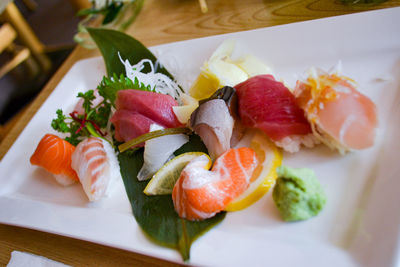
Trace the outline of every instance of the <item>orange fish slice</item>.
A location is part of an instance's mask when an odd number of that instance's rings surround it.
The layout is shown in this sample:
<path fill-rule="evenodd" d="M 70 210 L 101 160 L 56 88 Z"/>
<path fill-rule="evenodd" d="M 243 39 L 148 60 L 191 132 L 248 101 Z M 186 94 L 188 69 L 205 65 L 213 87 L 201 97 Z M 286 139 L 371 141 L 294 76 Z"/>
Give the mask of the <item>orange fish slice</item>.
<path fill-rule="evenodd" d="M 42 167 L 55 176 L 56 181 L 65 186 L 73 183 L 76 181 L 80 181 L 75 171 L 71 167 L 71 156 L 75 149 L 75 147 L 68 142 L 62 139 L 55 135 L 51 134 L 46 134 L 41 140 L 38 145 L 35 151 L 31 157 L 29 162 L 33 165 L 36 165 Z"/>
<path fill-rule="evenodd" d="M 235 149 L 230 149 L 220 156 L 216 161 L 211 171 L 203 168 L 209 164 L 209 157 L 201 156 L 191 161 L 183 170 L 177 182 L 174 187 L 172 195 L 175 209 L 180 217 L 190 220 L 200 220 L 212 217 L 218 212 L 222 211 L 230 202 L 244 192 L 249 186 L 251 176 L 258 163 L 257 156 L 253 149 L 245 147 Z"/>

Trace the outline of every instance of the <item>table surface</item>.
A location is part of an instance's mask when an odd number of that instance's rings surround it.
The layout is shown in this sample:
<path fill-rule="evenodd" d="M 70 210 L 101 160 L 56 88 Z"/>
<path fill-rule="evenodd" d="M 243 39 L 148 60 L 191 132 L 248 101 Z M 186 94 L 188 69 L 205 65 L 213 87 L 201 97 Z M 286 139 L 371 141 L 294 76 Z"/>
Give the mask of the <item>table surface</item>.
<path fill-rule="evenodd" d="M 208 0 L 209 11 L 202 14 L 197 0 L 166 0 L 162 1 L 152 0 L 146 0 L 142 10 L 136 21 L 128 28 L 128 33 L 133 35 L 147 46 L 149 46 L 219 34 L 272 26 L 320 18 L 378 9 L 400 6 L 400 0 L 390 0 L 378 5 L 344 5 L 338 0 L 245 0 Z M 13 250 L 23 251 L 40 255 L 74 266 L 90 265 L 103 266 L 175 266 L 176 264 L 145 256 L 88 242 L 28 229 L 0 224 L 0 266 L 6 265 Z M 0 145 L 0 160 L 4 156 L 18 136 L 42 104 L 75 62 L 82 59 L 101 55 L 97 50 L 89 50 L 78 46 L 74 50 L 22 116 Z"/>

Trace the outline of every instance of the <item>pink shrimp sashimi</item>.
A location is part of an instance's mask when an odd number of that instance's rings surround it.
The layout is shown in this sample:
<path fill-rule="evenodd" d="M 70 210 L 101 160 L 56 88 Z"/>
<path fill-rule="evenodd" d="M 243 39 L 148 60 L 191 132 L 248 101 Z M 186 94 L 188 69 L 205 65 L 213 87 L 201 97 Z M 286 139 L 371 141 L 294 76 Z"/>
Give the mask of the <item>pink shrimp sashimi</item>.
<path fill-rule="evenodd" d="M 75 146 L 55 135 L 51 134 L 46 134 L 41 140 L 32 156 L 30 158 L 30 163 L 44 168 L 49 172 L 53 174 L 57 182 L 64 186 L 69 185 L 79 180 L 77 175 L 75 171 L 71 168 L 71 156 L 75 150 Z"/>
<path fill-rule="evenodd" d="M 180 217 L 190 220 L 202 220 L 213 216 L 224 209 L 230 202 L 241 194 L 248 188 L 252 174 L 258 164 L 258 160 L 256 154 L 251 148 L 244 147 L 236 149 L 229 149 L 217 159 L 211 171 L 204 169 L 210 160 L 205 156 L 201 156 L 194 159 L 188 163 L 181 173 L 180 177 L 174 186 L 172 196 L 175 209 Z"/>
<path fill-rule="evenodd" d="M 314 134 L 324 143 L 332 149 L 338 149 L 341 154 L 352 149 L 364 149 L 374 145 L 375 131 L 377 124 L 376 105 L 366 96 L 357 91 L 355 82 L 349 78 L 335 74 L 330 74 L 318 69 L 318 73 L 309 76 L 305 82 L 298 81 L 294 93 L 298 103 L 305 113 L 313 128 Z"/>
<path fill-rule="evenodd" d="M 300 139 L 298 144 L 288 144 L 287 140 L 295 140 L 294 138 L 290 139 L 290 137 L 300 136 L 301 137 L 312 136 L 312 131 L 309 123 L 305 117 L 303 110 L 297 104 L 294 96 L 282 82 L 277 81 L 270 75 L 257 75 L 235 86 L 238 95 L 239 111 L 239 115 L 242 122 L 245 127 L 257 128 L 261 130 L 278 145 L 291 152 L 297 152 L 301 143 L 307 146 L 313 146 L 315 142 L 311 141 L 307 142 L 308 138 Z"/>
<path fill-rule="evenodd" d="M 118 176 L 120 175 L 117 160 L 111 146 L 108 142 L 96 137 L 90 137 L 78 144 L 75 151 L 72 155 L 72 161 L 71 165 L 78 175 L 80 181 L 86 194 L 90 201 L 96 201 L 102 198 L 107 192 L 110 182 Z"/>
<path fill-rule="evenodd" d="M 92 101 L 92 106 L 90 107 L 95 107 L 101 103 L 104 99 L 102 96 L 101 97 L 97 88 L 96 90 L 94 90 L 93 94 L 95 98 Z M 79 115 L 83 115 L 85 114 L 85 110 L 83 106 L 84 100 L 83 98 L 79 98 L 79 100 L 74 109 Z"/>

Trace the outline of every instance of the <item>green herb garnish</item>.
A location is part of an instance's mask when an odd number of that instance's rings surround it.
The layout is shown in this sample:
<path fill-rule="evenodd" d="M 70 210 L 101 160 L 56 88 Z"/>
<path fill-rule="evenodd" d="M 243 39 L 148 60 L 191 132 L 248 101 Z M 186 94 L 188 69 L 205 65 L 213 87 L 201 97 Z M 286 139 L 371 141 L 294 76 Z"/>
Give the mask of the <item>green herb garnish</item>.
<path fill-rule="evenodd" d="M 76 146 L 85 137 L 93 136 L 102 137 L 108 134 L 103 130 L 107 126 L 109 117 L 111 112 L 111 104 L 109 99 L 104 98 L 102 102 L 95 106 L 94 106 L 92 101 L 95 99 L 94 90 L 90 90 L 84 93 L 78 93 L 77 97 L 83 99 L 84 114 L 79 114 L 75 111 L 70 113 L 69 116 L 65 115 L 61 109 L 56 110 L 57 117 L 51 121 L 51 125 L 53 129 L 59 132 L 68 134 L 65 140 Z"/>
<path fill-rule="evenodd" d="M 96 97 L 94 94 L 94 90 L 90 90 L 84 93 L 79 91 L 77 97 L 83 99 L 83 108 L 85 112 L 84 114 L 79 114 L 75 111 L 66 116 L 61 109 L 57 110 L 57 118 L 53 119 L 51 126 L 56 131 L 69 134 L 65 139 L 73 145 L 77 145 L 85 137 L 94 136 L 99 137 L 103 137 L 108 134 L 102 129 L 106 128 L 111 114 L 111 107 L 114 106 L 118 91 L 128 89 L 132 89 L 155 92 L 152 88 L 143 84 L 136 77 L 133 81 L 122 74 L 118 77 L 115 73 L 112 78 L 104 76 L 101 82 L 97 87 L 99 95 L 103 97 L 103 101 L 94 107 L 93 101 Z"/>
<path fill-rule="evenodd" d="M 119 77 L 114 73 L 112 78 L 105 77 L 104 75 L 103 79 L 97 88 L 99 90 L 99 94 L 106 99 L 108 99 L 110 103 L 114 106 L 114 104 L 118 91 L 126 89 L 133 89 L 145 91 L 150 91 L 155 92 L 150 86 L 143 85 L 145 84 L 139 82 L 139 80 L 135 77 L 134 81 L 126 77 L 121 73 Z"/>

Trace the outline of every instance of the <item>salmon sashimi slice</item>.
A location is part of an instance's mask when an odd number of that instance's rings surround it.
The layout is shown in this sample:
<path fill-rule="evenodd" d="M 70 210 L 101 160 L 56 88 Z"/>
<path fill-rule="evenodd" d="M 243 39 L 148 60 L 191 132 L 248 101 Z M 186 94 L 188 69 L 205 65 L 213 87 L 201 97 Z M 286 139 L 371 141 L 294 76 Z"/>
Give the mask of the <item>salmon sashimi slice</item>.
<path fill-rule="evenodd" d="M 211 171 L 204 169 L 207 165 L 209 160 L 206 156 L 201 156 L 191 161 L 183 170 L 173 189 L 172 197 L 175 209 L 180 217 L 190 220 L 202 220 L 213 216 L 224 209 L 230 202 L 241 194 L 248 188 L 252 174 L 258 164 L 258 160 L 256 154 L 253 149 L 245 147 L 234 149 L 229 149 L 217 159 Z"/>
<path fill-rule="evenodd" d="M 80 181 L 75 171 L 71 167 L 71 156 L 75 150 L 75 146 L 55 135 L 51 134 L 46 134 L 41 140 L 32 156 L 30 158 L 30 163 L 44 168 L 49 172 L 53 174 L 57 182 L 65 186 L 73 183 L 76 181 Z"/>
<path fill-rule="evenodd" d="M 355 82 L 349 78 L 335 74 L 326 73 L 321 70 L 317 70 L 312 73 L 305 82 L 298 81 L 294 93 L 298 103 L 305 112 L 309 121 L 312 126 L 314 134 L 324 143 L 333 149 L 337 149 L 342 153 L 354 149 L 364 149 L 373 145 L 375 137 L 375 130 L 377 126 L 377 121 L 376 106 L 368 97 L 357 91 Z"/>
<path fill-rule="evenodd" d="M 78 144 L 75 151 L 72 156 L 72 161 L 71 166 L 77 173 L 84 190 L 90 201 L 96 201 L 102 198 L 106 194 L 110 181 L 114 175 L 111 168 L 119 169 L 118 165 L 112 164 L 116 160 L 110 160 L 110 156 L 115 156 L 109 143 L 97 137 L 90 137 Z"/>

